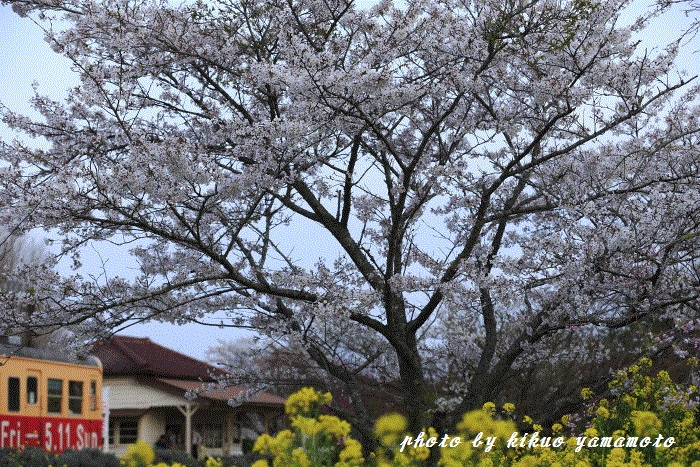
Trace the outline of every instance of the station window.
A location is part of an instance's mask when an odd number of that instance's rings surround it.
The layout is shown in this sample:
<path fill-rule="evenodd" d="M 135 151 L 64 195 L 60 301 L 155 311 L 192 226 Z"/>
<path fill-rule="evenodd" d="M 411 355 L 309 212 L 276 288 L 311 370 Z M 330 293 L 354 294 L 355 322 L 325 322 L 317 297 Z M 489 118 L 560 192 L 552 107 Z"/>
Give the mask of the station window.
<path fill-rule="evenodd" d="M 27 400 L 27 404 L 31 405 L 35 405 L 38 400 L 38 381 L 37 377 L 29 376 L 26 381 Z"/>
<path fill-rule="evenodd" d="M 20 409 L 20 379 L 17 377 L 8 377 L 8 411 L 14 412 L 18 412 Z"/>
<path fill-rule="evenodd" d="M 83 388 L 83 382 L 79 381 L 69 381 L 69 412 L 72 414 L 78 415 L 82 414 Z"/>
<path fill-rule="evenodd" d="M 138 431 L 138 424 L 136 420 L 121 420 L 119 423 L 119 444 L 132 444 L 137 441 Z"/>
<path fill-rule="evenodd" d="M 118 428 L 118 423 L 114 420 L 110 418 L 109 420 L 108 433 L 108 443 L 110 446 L 115 444 L 115 438 L 116 432 Z"/>
<path fill-rule="evenodd" d="M 109 436 L 108 441 L 110 445 L 117 444 L 132 444 L 137 441 L 138 433 L 138 424 L 136 420 L 130 419 L 110 419 L 109 424 Z"/>
<path fill-rule="evenodd" d="M 202 438 L 201 444 L 205 447 L 214 448 L 221 448 L 223 445 L 223 433 L 222 424 L 202 424 L 197 426 L 199 432 Z"/>
<path fill-rule="evenodd" d="M 48 379 L 47 411 L 51 413 L 60 413 L 62 405 L 62 380 L 58 379 Z"/>

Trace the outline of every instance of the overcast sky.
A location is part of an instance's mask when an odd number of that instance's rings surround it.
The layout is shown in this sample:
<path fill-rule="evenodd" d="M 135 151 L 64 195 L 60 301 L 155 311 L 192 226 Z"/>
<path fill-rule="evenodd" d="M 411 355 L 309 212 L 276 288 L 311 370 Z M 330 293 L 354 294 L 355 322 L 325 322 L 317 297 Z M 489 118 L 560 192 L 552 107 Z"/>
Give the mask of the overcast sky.
<path fill-rule="evenodd" d="M 39 92 L 60 99 L 70 87 L 78 84 L 77 78 L 70 72 L 70 61 L 52 52 L 48 44 L 44 40 L 42 30 L 28 18 L 21 18 L 12 12 L 10 6 L 0 6 L 0 102 L 11 109 L 26 113 L 30 112 L 27 102 L 33 96 L 32 83 L 37 81 Z M 157 324 L 136 325 L 123 333 L 131 335 L 149 337 L 154 341 L 203 360 L 208 349 L 219 340 L 230 340 L 236 336 L 236 331 L 195 325 L 181 326 Z M 659 19 L 648 29 L 645 38 L 650 46 L 657 46 L 668 42 L 680 31 L 690 23 L 691 19 L 678 12 Z M 124 256 L 104 248 L 85 252 L 85 263 L 104 263 L 108 271 L 121 274 L 133 265 L 124 262 Z M 700 73 L 699 54 L 686 53 L 682 58 L 681 67 L 694 74 Z M 0 126 L 0 138 L 7 140 L 14 136 L 4 127 Z M 299 248 L 314 247 L 309 242 Z"/>

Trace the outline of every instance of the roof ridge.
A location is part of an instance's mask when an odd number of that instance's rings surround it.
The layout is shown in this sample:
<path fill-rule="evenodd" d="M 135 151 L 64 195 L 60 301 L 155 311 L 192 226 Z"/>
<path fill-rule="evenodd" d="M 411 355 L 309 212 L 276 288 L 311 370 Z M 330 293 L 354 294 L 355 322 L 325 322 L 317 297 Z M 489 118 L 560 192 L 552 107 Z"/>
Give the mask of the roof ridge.
<path fill-rule="evenodd" d="M 152 342 L 149 338 L 145 337 L 123 336 L 114 336 L 107 342 L 111 341 L 114 346 L 128 358 L 138 365 L 144 368 L 144 369 L 148 367 L 148 361 L 132 351 L 121 341 L 123 337 L 128 338 Z"/>
<path fill-rule="evenodd" d="M 228 401 L 251 389 L 245 386 L 239 385 L 229 385 L 209 391 L 205 389 L 207 382 L 199 381 L 187 380 L 179 378 L 172 378 L 157 377 L 149 379 L 169 387 L 184 391 L 195 391 L 198 397 L 219 402 Z M 280 406 L 284 404 L 285 399 L 274 394 L 264 391 L 254 390 L 251 400 L 242 402 L 248 404 L 276 404 Z"/>
<path fill-rule="evenodd" d="M 179 355 L 193 361 L 204 364 L 205 365 L 214 369 L 218 369 L 216 367 L 207 362 L 198 359 L 186 354 L 179 351 L 159 344 L 151 341 L 154 345 L 161 347 Z"/>
<path fill-rule="evenodd" d="M 168 352 L 197 365 L 208 373 L 206 376 L 211 381 L 216 379 L 216 376 L 227 373 L 225 371 L 207 362 L 198 359 L 179 351 L 155 342 L 147 337 L 126 336 L 114 335 L 111 339 L 130 359 L 140 365 L 145 369 L 149 367 L 148 362 L 132 351 L 128 349 L 128 345 L 125 341 L 127 340 L 143 342 L 152 347 L 164 352 Z M 202 381 L 202 376 L 197 376 L 196 380 Z"/>

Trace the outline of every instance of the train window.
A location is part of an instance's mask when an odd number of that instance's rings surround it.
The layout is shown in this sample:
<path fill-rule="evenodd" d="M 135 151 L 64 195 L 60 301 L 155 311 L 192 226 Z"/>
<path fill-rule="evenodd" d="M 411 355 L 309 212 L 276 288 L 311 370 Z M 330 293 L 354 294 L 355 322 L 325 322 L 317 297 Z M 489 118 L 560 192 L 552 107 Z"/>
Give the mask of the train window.
<path fill-rule="evenodd" d="M 83 389 L 83 382 L 77 381 L 69 381 L 69 412 L 78 415 L 82 413 Z"/>
<path fill-rule="evenodd" d="M 27 404 L 32 405 L 36 404 L 38 400 L 38 381 L 36 377 L 32 376 L 28 376 L 26 382 L 27 400 Z"/>
<path fill-rule="evenodd" d="M 48 387 L 47 408 L 48 412 L 53 413 L 60 413 L 62 404 L 62 380 L 58 379 L 48 379 Z"/>
<path fill-rule="evenodd" d="M 97 409 L 97 386 L 96 381 L 92 380 L 90 384 L 90 407 L 92 411 L 98 410 Z"/>
<path fill-rule="evenodd" d="M 17 377 L 8 377 L 8 411 L 17 412 L 20 410 L 20 379 Z"/>

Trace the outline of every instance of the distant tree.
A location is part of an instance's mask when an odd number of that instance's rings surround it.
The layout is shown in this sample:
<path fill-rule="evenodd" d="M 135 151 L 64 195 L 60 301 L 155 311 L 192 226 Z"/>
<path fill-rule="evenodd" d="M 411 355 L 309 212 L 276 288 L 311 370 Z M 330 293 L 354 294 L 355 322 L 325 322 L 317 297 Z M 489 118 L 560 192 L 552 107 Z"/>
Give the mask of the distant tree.
<path fill-rule="evenodd" d="M 326 370 L 304 356 L 303 348 L 294 348 L 284 343 L 276 344 L 268 340 L 244 338 L 218 344 L 210 349 L 209 359 L 226 371 L 220 377 L 220 383 L 227 384 L 232 383 L 245 386 L 253 393 L 263 391 L 272 392 L 285 398 L 304 387 L 314 387 L 333 394 L 333 400 L 327 409 L 341 416 L 353 418 L 355 414 L 351 400 L 347 396 L 347 390 L 342 381 L 328 377 Z M 354 382 L 355 386 L 370 414 L 378 415 L 402 410 L 401 400 L 394 373 L 386 374 L 364 371 Z M 242 393 L 243 400 L 248 395 Z"/>
<path fill-rule="evenodd" d="M 24 280 L 23 273 L 42 261 L 46 255 L 43 249 L 29 237 L 15 234 L 7 231 L 0 230 L 0 300 L 12 302 L 16 307 L 12 320 L 3 320 L 0 326 L 0 336 L 8 337 L 13 336 L 19 341 L 30 341 L 31 332 L 27 326 L 18 327 L 18 322 L 24 321 L 13 318 L 19 315 L 29 316 L 33 313 L 34 307 L 31 288 L 31 284 Z"/>
<path fill-rule="evenodd" d="M 75 350 L 75 334 L 67 327 L 62 327 L 55 322 L 48 326 L 40 326 L 33 321 L 37 313 L 37 297 L 33 283 L 29 278 L 39 271 L 50 271 L 53 259 L 43 245 L 30 236 L 14 234 L 0 230 L 0 299 L 6 304 L 5 308 L 9 313 L 10 307 L 14 307 L 14 312 L 11 312 L 12 319 L 4 320 L 0 323 L 0 334 L 21 346 L 28 345 L 64 352 Z"/>
<path fill-rule="evenodd" d="M 6 231 L 0 230 L 0 286 L 1 290 L 17 289 L 22 287 L 21 282 L 17 277 L 18 273 L 21 269 L 29 264 L 40 262 L 46 255 L 44 249 L 30 238 L 26 236 L 16 235 Z"/>
<path fill-rule="evenodd" d="M 32 319 L 35 326 L 73 325 L 94 336 L 135 320 L 200 321 L 213 314 L 227 314 L 225 325 L 247 327 L 298 353 L 344 385 L 355 410 L 354 425 L 369 436 L 372 419 L 357 383 L 369 374 L 396 381 L 412 430 L 435 423 L 439 429 L 454 423 L 454 416 L 499 396 L 508 381 L 555 358 L 604 364 L 596 341 L 612 331 L 648 326 L 643 345 L 625 349 L 632 353 L 652 352 L 696 328 L 699 308 L 700 176 L 698 88 L 673 66 L 679 43 L 661 51 L 644 50 L 637 40 L 647 19 L 621 26 L 626 0 L 409 0 L 396 5 L 386 0 L 364 11 L 348 0 L 244 0 L 183 2 L 177 6 L 150 0 L 21 0 L 10 2 L 19 13 L 62 21 L 45 22 L 52 47 L 72 60 L 82 82 L 62 103 L 37 95 L 32 104 L 43 117 L 39 122 L 3 109 L 4 123 L 49 142 L 38 149 L 21 142 L 3 143 L 0 155 L 9 164 L 0 172 L 2 218 L 13 227 L 55 229 L 66 236 L 61 254 L 76 256 L 90 242 L 106 241 L 127 246 L 140 267 L 136 278 L 33 275 L 34 296 L 42 312 Z M 4 309 L 3 320 L 14 320 L 12 308 Z"/>

